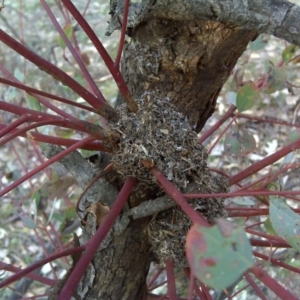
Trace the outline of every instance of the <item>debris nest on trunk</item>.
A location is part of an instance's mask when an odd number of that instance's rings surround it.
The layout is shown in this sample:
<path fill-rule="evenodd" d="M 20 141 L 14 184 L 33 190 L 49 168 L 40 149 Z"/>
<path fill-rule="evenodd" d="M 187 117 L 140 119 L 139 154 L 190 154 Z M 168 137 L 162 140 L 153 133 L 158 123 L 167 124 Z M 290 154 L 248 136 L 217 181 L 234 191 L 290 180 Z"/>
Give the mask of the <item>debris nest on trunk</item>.
<path fill-rule="evenodd" d="M 110 130 L 121 134 L 121 140 L 113 154 L 111 160 L 116 171 L 123 180 L 128 176 L 132 176 L 138 179 L 139 183 L 135 192 L 141 199 L 148 198 L 147 195 L 161 193 L 156 180 L 153 176 L 144 166 L 142 161 L 147 160 L 156 167 L 179 189 L 183 190 L 192 182 L 197 185 L 197 190 L 203 193 L 216 193 L 227 192 L 228 182 L 222 175 L 212 175 L 209 171 L 207 165 L 207 154 L 203 146 L 198 142 L 197 133 L 193 130 L 187 119 L 167 98 L 159 99 L 148 94 L 143 98 L 136 100 L 139 108 L 137 113 L 130 113 L 125 105 L 117 107 L 120 117 L 118 123 L 110 125 Z M 187 265 L 184 253 L 185 236 L 192 223 L 179 207 L 158 213 L 151 221 L 148 228 L 149 236 L 157 262 L 162 264 L 167 257 L 172 257 L 177 266 L 183 266 Z M 194 199 L 190 200 L 192 207 L 200 212 L 210 221 L 218 217 L 227 216 L 222 199 L 208 198 L 206 199 Z"/>

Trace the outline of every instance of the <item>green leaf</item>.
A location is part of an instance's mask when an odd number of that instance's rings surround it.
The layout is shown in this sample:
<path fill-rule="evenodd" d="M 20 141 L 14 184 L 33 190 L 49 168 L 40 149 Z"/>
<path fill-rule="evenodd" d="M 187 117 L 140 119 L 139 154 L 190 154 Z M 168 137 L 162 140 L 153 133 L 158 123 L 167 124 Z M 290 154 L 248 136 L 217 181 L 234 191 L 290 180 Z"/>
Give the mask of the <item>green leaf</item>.
<path fill-rule="evenodd" d="M 229 155 L 237 155 L 246 154 L 252 152 L 256 147 L 256 142 L 254 137 L 245 129 L 239 129 L 234 128 L 229 132 L 227 133 L 224 142 L 224 152 Z"/>
<path fill-rule="evenodd" d="M 54 131 L 56 135 L 56 136 L 64 138 L 71 138 L 74 134 L 75 131 L 72 129 L 64 128 L 60 127 L 56 127 L 55 129 L 54 127 Z"/>
<path fill-rule="evenodd" d="M 187 236 L 186 249 L 187 257 L 191 268 L 197 278 L 209 286 L 216 289 L 222 289 L 234 283 L 247 269 L 253 265 L 253 260 L 251 246 L 246 235 L 246 234 L 242 228 L 234 228 L 234 225 L 227 221 L 223 220 L 221 224 L 209 228 L 203 227 L 197 224 L 193 225 L 189 231 Z"/>
<path fill-rule="evenodd" d="M 300 216 L 296 213 L 284 203 L 284 199 L 280 198 L 270 197 L 269 215 L 272 226 L 278 236 L 286 240 L 287 243 L 300 252 Z"/>
<path fill-rule="evenodd" d="M 279 189 L 279 186 L 274 182 L 270 182 L 267 186 L 267 190 L 276 191 L 280 190 Z"/>
<path fill-rule="evenodd" d="M 233 131 L 226 135 L 224 142 L 224 150 L 225 154 L 232 155 L 240 155 L 242 149 L 239 141 L 235 132 Z"/>
<path fill-rule="evenodd" d="M 41 111 L 41 106 L 39 100 L 37 98 L 26 93 L 25 96 L 25 98 L 28 108 L 33 109 L 31 110 Z"/>
<path fill-rule="evenodd" d="M 291 60 L 295 53 L 298 49 L 299 47 L 295 45 L 290 45 L 284 49 L 282 53 L 282 57 L 285 63 L 287 63 Z"/>
<path fill-rule="evenodd" d="M 229 91 L 231 92 L 227 92 L 226 94 L 226 98 L 229 103 L 235 106 L 236 106 L 236 102 L 237 94 L 236 92 Z"/>
<path fill-rule="evenodd" d="M 245 129 L 240 129 L 238 132 L 238 139 L 241 145 L 242 145 L 242 149 L 244 154 L 252 152 L 256 147 L 256 143 L 255 139 L 252 134 L 251 134 Z"/>
<path fill-rule="evenodd" d="M 19 68 L 16 68 L 14 71 L 14 77 L 20 81 L 23 82 L 24 78 L 24 74 L 25 73 L 21 72 Z"/>
<path fill-rule="evenodd" d="M 249 46 L 252 51 L 257 51 L 262 49 L 266 46 L 267 42 L 265 36 L 261 35 L 257 37 L 255 41 L 251 42 Z"/>
<path fill-rule="evenodd" d="M 72 207 L 67 208 L 64 213 L 66 219 L 76 219 L 77 217 L 77 215 L 76 208 L 72 206 Z"/>
<path fill-rule="evenodd" d="M 271 235 L 276 235 L 276 233 L 272 226 L 270 219 L 269 217 L 264 223 L 264 226 L 267 233 Z"/>
<path fill-rule="evenodd" d="M 288 143 L 291 142 L 295 141 L 300 138 L 300 133 L 298 129 L 293 129 L 295 130 L 289 130 L 287 134 L 288 134 L 287 140 L 288 138 Z"/>
<path fill-rule="evenodd" d="M 64 230 L 68 225 L 71 221 L 78 218 L 77 212 L 75 207 L 68 207 L 64 212 L 63 219 L 59 229 L 61 233 L 62 232 L 64 231 Z"/>
<path fill-rule="evenodd" d="M 254 86 L 256 85 L 246 85 L 239 89 L 239 90 L 237 94 L 236 105 L 239 112 L 241 112 L 245 111 L 249 109 L 253 106 L 255 98 L 256 100 L 259 94 L 258 89 Z"/>
<path fill-rule="evenodd" d="M 293 161 L 294 156 L 294 152 L 291 152 L 289 153 L 285 156 L 283 160 L 280 164 L 280 168 L 284 167 L 285 165 L 291 163 L 292 159 Z"/>
<path fill-rule="evenodd" d="M 238 205 L 245 206 L 251 206 L 255 205 L 255 202 L 250 198 L 252 197 L 247 197 L 243 196 L 245 197 L 236 197 L 232 199 L 231 198 L 231 202 L 232 202 Z"/>
<path fill-rule="evenodd" d="M 283 67 L 279 68 L 275 68 L 270 66 L 269 74 L 267 83 L 267 87 L 264 89 L 264 93 L 269 94 L 271 94 L 277 91 L 283 90 L 286 86 L 286 80 L 287 76 L 286 69 Z"/>
<path fill-rule="evenodd" d="M 71 24 L 68 24 L 64 26 L 63 30 L 68 39 L 70 40 L 73 34 L 73 28 Z M 64 49 L 66 48 L 66 45 L 64 41 L 60 35 L 59 34 L 58 41 L 58 42 L 61 48 Z"/>
<path fill-rule="evenodd" d="M 32 220 L 29 216 L 25 215 L 21 215 L 20 218 L 24 226 L 28 228 L 32 229 L 36 228 L 36 225 L 33 219 Z"/>

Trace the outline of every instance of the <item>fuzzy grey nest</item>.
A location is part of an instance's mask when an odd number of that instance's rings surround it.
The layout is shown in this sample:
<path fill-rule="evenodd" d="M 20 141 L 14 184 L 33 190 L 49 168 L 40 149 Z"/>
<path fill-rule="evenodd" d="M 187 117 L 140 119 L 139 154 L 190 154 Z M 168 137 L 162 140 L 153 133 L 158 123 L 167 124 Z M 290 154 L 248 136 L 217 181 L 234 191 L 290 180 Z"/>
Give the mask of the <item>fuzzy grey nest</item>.
<path fill-rule="evenodd" d="M 187 119 L 177 110 L 176 106 L 166 99 L 155 99 L 148 96 L 137 101 L 139 108 L 137 113 L 129 113 L 125 105 L 118 107 L 120 118 L 117 124 L 112 124 L 109 129 L 119 132 L 122 137 L 117 149 L 112 156 L 111 160 L 117 173 L 124 179 L 128 176 L 135 176 L 140 182 L 138 188 L 142 197 L 154 191 L 158 187 L 156 179 L 152 175 L 143 165 L 141 161 L 146 160 L 150 161 L 173 183 L 181 190 L 185 189 L 191 181 L 196 184 L 197 190 L 206 193 L 226 192 L 228 184 L 225 178 L 221 176 L 212 176 L 207 167 L 207 154 L 203 146 L 198 143 L 197 134 L 192 129 Z M 149 224 L 149 235 L 155 257 L 158 263 L 163 263 L 167 257 L 172 257 L 177 266 L 185 266 L 186 262 L 184 250 L 185 236 L 192 223 L 179 207 L 158 213 Z M 214 218 L 226 216 L 222 199 L 208 198 L 210 199 L 194 199 L 190 201 L 195 210 L 200 211 L 210 221 Z"/>

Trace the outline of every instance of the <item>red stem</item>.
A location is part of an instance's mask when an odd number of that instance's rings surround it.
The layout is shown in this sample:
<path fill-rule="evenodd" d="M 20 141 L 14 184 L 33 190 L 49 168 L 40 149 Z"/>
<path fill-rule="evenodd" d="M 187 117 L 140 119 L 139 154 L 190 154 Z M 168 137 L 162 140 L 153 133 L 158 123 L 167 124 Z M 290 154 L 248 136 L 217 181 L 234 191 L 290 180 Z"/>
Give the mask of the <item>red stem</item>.
<path fill-rule="evenodd" d="M 56 19 L 50 8 L 46 2 L 45 0 L 40 0 L 50 19 L 64 41 L 69 50 L 76 61 L 82 72 L 84 76 L 90 85 L 94 93 L 97 97 L 98 98 L 100 103 L 103 104 L 107 104 L 107 103 L 101 92 L 98 88 L 88 71 L 83 62 L 81 57 L 74 48 Z"/>
<path fill-rule="evenodd" d="M 46 258 L 36 263 L 35 263 L 28 267 L 24 269 L 22 269 L 15 274 L 4 280 L 0 282 L 0 289 L 24 277 L 28 274 L 41 267 L 52 261 L 53 261 L 61 257 L 71 255 L 75 253 L 83 251 L 85 248 L 85 246 L 82 246 L 70 249 L 69 249 L 50 255 Z"/>
<path fill-rule="evenodd" d="M 279 124 L 280 125 L 293 127 L 300 128 L 300 124 L 295 124 L 287 122 L 280 120 L 276 120 L 268 119 L 266 116 L 262 117 L 258 117 L 245 114 L 241 114 L 243 113 L 239 114 L 238 115 L 239 118 L 243 118 L 253 120 L 262 122 L 267 123 Z"/>
<path fill-rule="evenodd" d="M 26 132 L 34 128 L 35 128 L 47 125 L 54 125 L 58 126 L 65 127 L 65 120 L 58 120 L 50 121 L 46 120 L 48 121 L 43 121 L 37 122 L 27 126 L 20 129 L 17 129 L 12 132 L 8 135 L 2 138 L 0 142 L 0 146 L 1 146 L 18 136 L 22 135 Z"/>
<path fill-rule="evenodd" d="M 213 149 L 217 144 L 220 140 L 224 134 L 225 134 L 229 127 L 231 127 L 233 122 L 235 122 L 236 118 L 237 117 L 235 117 L 231 119 L 226 126 L 219 135 L 213 143 L 207 152 L 208 154 L 209 155 Z"/>
<path fill-rule="evenodd" d="M 199 281 L 200 286 L 203 294 L 204 294 L 205 298 L 205 299 L 209 300 L 213 300 L 213 299 L 210 294 L 209 291 L 209 290 L 203 282 Z"/>
<path fill-rule="evenodd" d="M 270 155 L 264 159 L 253 164 L 249 167 L 244 170 L 233 176 L 229 179 L 229 184 L 230 186 L 235 184 L 240 181 L 248 177 L 266 167 L 272 164 L 288 154 L 293 151 L 299 148 L 300 147 L 299 142 L 300 144 L 300 140 L 297 140 L 284 147 L 275 153 L 271 155 Z"/>
<path fill-rule="evenodd" d="M 107 134 L 104 129 L 99 126 L 80 120 L 73 122 L 67 119 L 62 118 L 62 117 L 40 112 L 12 104 L 6 102 L 0 101 L 0 109 L 6 111 L 22 116 L 22 115 L 27 114 L 31 122 L 49 121 L 49 123 L 58 121 L 61 122 L 60 126 L 84 132 L 92 135 L 96 138 L 100 140 L 106 140 Z"/>
<path fill-rule="evenodd" d="M 131 112 L 137 112 L 137 106 L 132 97 L 121 73 L 119 69 L 117 70 L 115 69 L 114 64 L 111 58 L 94 32 L 85 19 L 80 13 L 70 0 L 61 0 L 73 16 L 80 25 L 90 39 L 90 40 L 94 45 L 108 68 L 116 83 L 128 107 Z"/>
<path fill-rule="evenodd" d="M 53 163 L 60 160 L 60 159 L 68 154 L 73 151 L 74 151 L 85 144 L 94 140 L 94 138 L 92 137 L 87 137 L 79 142 L 74 144 L 70 147 L 64 150 L 39 166 L 22 177 L 7 187 L 0 191 L 0 197 L 4 196 L 6 194 L 18 186 L 25 181 L 44 169 Z"/>
<path fill-rule="evenodd" d="M 27 115 L 22 115 L 21 117 L 13 122 L 7 126 L 4 126 L 6 125 L 0 127 L 0 138 L 1 138 L 5 135 L 13 130 L 20 125 L 24 123 L 29 121 L 29 116 Z"/>
<path fill-rule="evenodd" d="M 189 216 L 193 223 L 198 223 L 203 226 L 206 227 L 210 227 L 210 225 L 204 217 L 199 213 L 194 210 L 185 199 L 183 194 L 181 193 L 179 189 L 177 189 L 157 168 L 153 168 L 149 170 L 151 171 L 151 172 L 162 186 L 165 191 L 181 208 L 185 213 Z"/>
<path fill-rule="evenodd" d="M 187 277 L 188 277 L 189 281 L 189 287 L 187 300 L 192 300 L 193 298 L 194 290 L 196 285 L 195 282 L 195 277 L 193 271 L 189 270 L 190 269 L 186 267 L 185 269 L 184 267 L 184 272 Z M 205 298 L 203 297 L 199 299 L 203 299 L 202 298 L 204 299 Z"/>
<path fill-rule="evenodd" d="M 300 195 L 300 191 L 279 191 L 261 190 L 254 189 L 256 190 L 249 190 L 243 191 L 245 190 L 240 191 L 236 191 L 229 193 L 218 193 L 206 194 L 208 193 L 203 194 L 199 193 L 200 194 L 195 193 L 191 194 L 183 194 L 185 198 L 199 198 L 218 197 L 229 198 L 233 197 L 248 196 L 254 196 L 275 195 L 279 196 L 280 195 L 284 196 L 289 195 Z"/>
<path fill-rule="evenodd" d="M 158 277 L 162 272 L 164 269 L 162 268 L 158 268 L 157 271 L 152 278 L 148 281 L 147 285 L 148 289 L 151 288 L 154 283 Z"/>
<path fill-rule="evenodd" d="M 43 277 L 34 273 L 30 273 L 25 275 L 26 277 L 44 284 L 51 286 L 55 286 L 56 284 L 56 280 L 51 279 Z M 22 272 L 23 270 L 14 266 L 7 264 L 3 262 L 0 262 L 0 269 L 3 270 L 5 270 L 14 273 Z"/>
<path fill-rule="evenodd" d="M 114 203 L 110 211 L 105 219 L 94 235 L 89 242 L 84 253 L 81 256 L 74 269 L 67 280 L 62 289 L 57 299 L 58 300 L 67 300 L 71 298 L 74 292 L 86 270 L 87 267 L 97 251 L 101 243 L 109 231 L 112 227 L 119 214 L 120 213 L 137 182 L 134 178 L 128 177 L 125 182 Z"/>
<path fill-rule="evenodd" d="M 267 299 L 257 285 L 251 277 L 248 272 L 245 272 L 244 275 L 246 279 L 249 283 L 256 293 L 258 297 L 263 300 L 267 300 Z"/>
<path fill-rule="evenodd" d="M 119 70 L 119 67 L 122 53 L 124 45 L 126 32 L 127 28 L 128 15 L 129 7 L 129 0 L 125 0 L 124 3 L 124 8 L 123 15 L 121 32 L 119 44 L 118 50 L 116 58 L 114 65 L 115 70 Z"/>
<path fill-rule="evenodd" d="M 220 120 L 216 122 L 213 126 L 208 129 L 210 130 L 208 130 L 202 134 L 200 138 L 198 139 L 199 143 L 203 143 L 203 141 L 207 139 L 210 136 L 218 129 L 219 129 L 222 124 L 229 118 L 231 117 L 233 113 L 236 109 L 236 106 L 231 105 L 225 114 L 222 116 Z"/>
<path fill-rule="evenodd" d="M 46 135 L 33 131 L 28 131 L 31 133 L 28 135 L 25 133 L 21 133 L 19 132 L 18 136 L 21 136 L 25 138 L 32 137 L 34 141 L 38 142 L 42 142 L 56 145 L 69 147 L 76 143 L 80 141 L 81 140 L 63 138 L 50 136 Z M 113 151 L 109 148 L 104 146 L 102 142 L 96 141 L 87 144 L 79 148 L 82 149 L 96 151 L 110 152 Z M 10 127 L 2 124 L 0 124 L 0 137 L 2 132 L 1 128 L 2 129 L 6 129 L 4 128 Z M 13 134 L 15 130 L 10 130 Z"/>
<path fill-rule="evenodd" d="M 39 56 L 34 53 L 8 35 L 4 31 L 0 29 L 0 40 L 9 47 L 36 65 L 40 69 L 50 74 L 51 76 L 70 88 L 84 99 L 93 107 L 95 108 L 96 112 L 109 120 L 113 121 L 117 121 L 118 117 L 114 109 L 106 103 L 101 103 L 96 97 L 83 87 L 79 84 L 71 77 L 51 63 Z"/>
<path fill-rule="evenodd" d="M 286 242 L 283 238 L 277 236 L 271 235 L 258 231 L 251 229 L 245 229 L 245 230 L 247 233 L 261 237 L 262 237 L 271 241 Z"/>
<path fill-rule="evenodd" d="M 258 279 L 262 282 L 269 288 L 279 297 L 284 300 L 288 299 L 291 300 L 296 300 L 300 298 L 296 297 L 283 287 L 275 280 L 271 277 L 265 272 L 261 269 L 255 266 L 249 270 L 249 271 L 254 274 L 257 278 Z"/>
<path fill-rule="evenodd" d="M 41 91 L 23 84 L 2 78 L 0 78 L 0 83 L 15 87 L 22 90 L 26 91 L 27 93 L 39 95 L 48 98 L 59 101 L 66 104 L 86 110 L 92 112 L 96 113 L 95 109 L 91 107 L 81 104 L 77 103 L 74 101 L 70 100 L 54 95 Z"/>
<path fill-rule="evenodd" d="M 249 240 L 252 246 L 260 247 L 264 247 L 271 248 L 269 247 L 280 248 L 291 248 L 291 246 L 285 242 L 272 241 L 267 241 L 259 239 L 250 238 Z"/>
<path fill-rule="evenodd" d="M 253 251 L 253 253 L 255 256 L 260 258 L 268 262 L 270 261 L 273 264 L 277 266 L 282 267 L 290 271 L 300 274 L 300 269 L 292 266 L 290 265 L 273 258 L 269 256 L 263 254 L 256 251 Z"/>
<path fill-rule="evenodd" d="M 175 278 L 174 269 L 174 264 L 172 260 L 170 258 L 166 260 L 166 269 L 167 279 L 168 295 L 169 299 L 177 299 L 176 290 Z"/>

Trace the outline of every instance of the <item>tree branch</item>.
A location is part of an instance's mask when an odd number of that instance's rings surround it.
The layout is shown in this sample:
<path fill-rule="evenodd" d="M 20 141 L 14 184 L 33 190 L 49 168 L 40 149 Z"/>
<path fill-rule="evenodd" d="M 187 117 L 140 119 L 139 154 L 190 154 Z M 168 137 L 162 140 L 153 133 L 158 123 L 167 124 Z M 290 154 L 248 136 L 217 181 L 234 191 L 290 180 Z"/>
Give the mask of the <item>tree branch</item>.
<path fill-rule="evenodd" d="M 134 28 L 141 23 L 153 18 L 174 20 L 175 21 L 198 20 L 216 21 L 223 23 L 231 23 L 237 26 L 241 29 L 256 30 L 259 34 L 263 33 L 270 34 L 294 44 L 300 45 L 300 23 L 298 22 L 300 18 L 300 8 L 299 6 L 284 0 L 265 0 L 261 1 L 253 0 L 226 1 L 222 0 L 160 0 L 156 1 L 150 0 L 145 0 L 140 4 L 132 4 L 130 8 L 128 24 L 127 28 Z M 108 36 L 116 29 L 120 29 L 120 24 L 122 8 L 117 7 L 114 12 L 113 17 L 107 32 Z"/>

